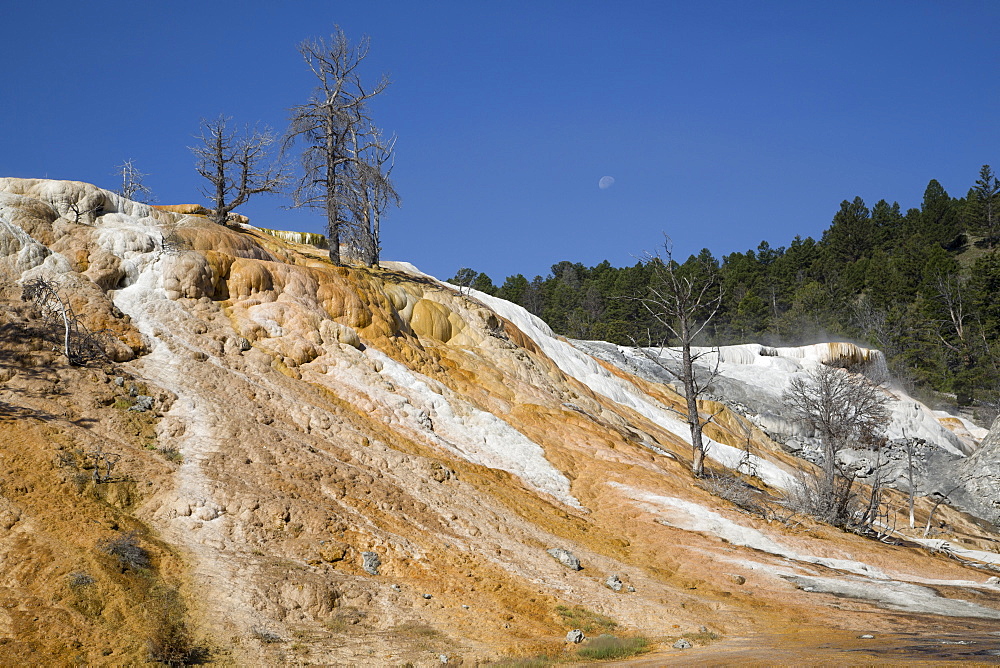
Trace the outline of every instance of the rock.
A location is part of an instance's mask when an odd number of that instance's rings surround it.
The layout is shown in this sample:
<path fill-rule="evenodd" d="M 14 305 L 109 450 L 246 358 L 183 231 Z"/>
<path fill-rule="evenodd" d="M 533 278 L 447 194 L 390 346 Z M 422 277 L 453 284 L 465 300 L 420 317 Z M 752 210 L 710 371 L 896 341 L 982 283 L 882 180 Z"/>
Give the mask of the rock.
<path fill-rule="evenodd" d="M 432 595 L 428 593 L 426 593 L 422 595 L 424 599 L 429 600 L 432 598 Z"/>
<path fill-rule="evenodd" d="M 746 580 L 744 576 L 736 574 L 730 574 L 729 576 L 732 581 L 736 584 L 741 585 L 745 584 Z"/>
<path fill-rule="evenodd" d="M 998 417 L 976 451 L 968 457 L 961 460 L 957 465 L 956 482 L 961 481 L 961 487 L 948 494 L 950 503 L 962 509 L 994 523 L 1000 522 L 1000 498 L 995 494 L 1000 485 L 1000 417 Z"/>
<path fill-rule="evenodd" d="M 330 541 L 323 544 L 320 549 L 320 557 L 327 562 L 336 562 L 344 559 L 350 546 L 344 543 L 334 542 Z"/>
<path fill-rule="evenodd" d="M 873 639 L 875 636 L 871 634 L 864 634 L 859 636 L 858 637 L 858 638 L 863 639 Z"/>
<path fill-rule="evenodd" d="M 369 551 L 362 552 L 363 562 L 363 569 L 368 573 L 372 575 L 379 575 L 378 570 L 381 565 L 381 561 L 377 553 Z"/>
<path fill-rule="evenodd" d="M 709 632 L 707 627 L 703 625 L 698 627 L 700 628 L 698 629 L 699 633 L 703 634 L 707 634 Z"/>
<path fill-rule="evenodd" d="M 137 395 L 135 403 L 128 409 L 129 411 L 140 412 L 146 412 L 152 409 L 153 405 L 153 397 L 144 395 Z"/>
<path fill-rule="evenodd" d="M 586 637 L 580 629 L 575 629 L 568 632 L 566 636 L 566 642 L 569 643 L 580 644 Z"/>
<path fill-rule="evenodd" d="M 463 603 L 462 608 L 467 610 L 470 609 L 470 606 L 466 604 L 464 604 Z"/>
<path fill-rule="evenodd" d="M 582 569 L 579 559 L 571 552 L 562 548 L 552 548 L 546 551 L 551 556 L 567 567 L 572 570 L 577 571 Z"/>
<path fill-rule="evenodd" d="M 1000 577 L 998 577 L 994 576 L 987 579 L 986 582 L 987 585 L 1000 585 Z"/>
<path fill-rule="evenodd" d="M 121 376 L 118 376 L 114 377 L 114 384 L 119 387 L 123 387 L 125 382 L 125 378 Z"/>
<path fill-rule="evenodd" d="M 605 585 L 614 591 L 617 592 L 621 591 L 624 585 L 617 574 L 613 574 L 605 580 Z"/>
<path fill-rule="evenodd" d="M 672 646 L 675 649 L 680 649 L 682 650 L 691 648 L 692 644 L 687 640 L 682 638 L 676 641 Z"/>
<path fill-rule="evenodd" d="M 636 590 L 634 586 L 630 585 L 627 586 L 627 590 L 629 593 L 633 593 L 637 591 Z"/>
<path fill-rule="evenodd" d="M 449 657 L 445 654 L 440 654 L 439 656 L 439 660 L 441 664 L 448 664 L 449 661 Z"/>
<path fill-rule="evenodd" d="M 401 592 L 402 590 L 399 584 L 394 584 L 390 587 L 396 592 Z"/>

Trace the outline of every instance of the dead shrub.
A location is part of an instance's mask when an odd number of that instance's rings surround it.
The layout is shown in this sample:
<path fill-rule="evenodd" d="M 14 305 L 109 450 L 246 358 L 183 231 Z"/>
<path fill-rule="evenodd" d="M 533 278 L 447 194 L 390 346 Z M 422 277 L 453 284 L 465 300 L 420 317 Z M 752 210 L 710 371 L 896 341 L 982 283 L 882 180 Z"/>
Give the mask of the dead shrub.
<path fill-rule="evenodd" d="M 98 548 L 107 554 L 116 558 L 123 570 L 129 569 L 135 571 L 145 570 L 151 567 L 150 555 L 147 550 L 140 546 L 135 531 L 130 531 L 102 541 L 98 544 Z"/>

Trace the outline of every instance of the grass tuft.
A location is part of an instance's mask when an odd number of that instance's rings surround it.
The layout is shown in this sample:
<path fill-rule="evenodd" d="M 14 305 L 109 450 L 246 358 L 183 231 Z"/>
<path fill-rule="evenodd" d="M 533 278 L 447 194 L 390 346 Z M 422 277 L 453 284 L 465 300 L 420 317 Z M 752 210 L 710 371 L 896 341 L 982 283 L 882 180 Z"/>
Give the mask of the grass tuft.
<path fill-rule="evenodd" d="M 587 635 L 593 635 L 599 633 L 608 633 L 618 628 L 618 624 L 612 619 L 589 610 L 580 606 L 569 607 L 560 605 L 556 607 L 556 611 L 567 629 L 579 629 Z"/>
<path fill-rule="evenodd" d="M 649 644 L 647 639 L 642 637 L 619 638 L 613 635 L 603 634 L 586 643 L 585 647 L 580 648 L 577 653 L 580 657 L 597 660 L 626 658 L 649 651 Z"/>

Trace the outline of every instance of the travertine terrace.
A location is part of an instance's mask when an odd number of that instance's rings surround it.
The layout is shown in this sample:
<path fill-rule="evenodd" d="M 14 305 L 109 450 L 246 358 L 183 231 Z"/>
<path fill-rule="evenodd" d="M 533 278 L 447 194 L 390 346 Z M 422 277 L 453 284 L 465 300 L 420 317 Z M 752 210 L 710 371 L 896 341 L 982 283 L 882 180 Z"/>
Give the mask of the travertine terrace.
<path fill-rule="evenodd" d="M 672 651 L 671 642 L 704 626 L 730 647 L 802 651 L 866 634 L 949 632 L 984 635 L 1000 620 L 1000 587 L 985 583 L 991 573 L 909 543 L 891 546 L 810 522 L 766 522 L 714 497 L 688 472 L 689 452 L 674 390 L 586 354 L 513 305 L 459 292 L 403 263 L 334 268 L 322 250 L 244 226 L 233 230 L 212 224 L 193 207 L 151 208 L 79 182 L 0 179 L 0 275 L 3 301 L 0 344 L 0 663 L 120 665 L 142 662 L 165 615 L 179 615 L 210 662 L 226 665 L 440 665 L 442 655 L 468 666 L 510 656 L 565 652 L 566 622 L 558 607 L 581 608 L 614 621 L 616 634 L 649 637 L 662 664 L 709 657 L 712 645 Z M 52 334 L 21 296 L 21 284 L 38 276 L 53 282 L 90 329 L 108 332 L 111 359 L 73 368 L 52 347 Z M 749 434 L 760 488 L 777 493 L 808 468 L 738 415 L 713 402 L 704 409 L 719 414 L 707 433 L 717 445 L 711 467 L 733 465 Z M 942 538 L 986 559 L 996 552 L 996 534 L 944 507 Z M 100 545 L 128 531 L 153 558 L 145 574 L 120 567 Z M 93 484 L 85 454 L 100 449 L 122 455 L 110 481 Z M 557 546 L 574 552 L 584 568 L 571 571 L 546 553 Z M 153 397 L 152 411 L 129 411 L 137 395 Z M 378 554 L 377 575 L 363 569 L 363 552 Z M 614 573 L 626 586 L 615 592 L 604 583 Z M 917 514 L 924 519 L 931 504 L 921 500 Z"/>

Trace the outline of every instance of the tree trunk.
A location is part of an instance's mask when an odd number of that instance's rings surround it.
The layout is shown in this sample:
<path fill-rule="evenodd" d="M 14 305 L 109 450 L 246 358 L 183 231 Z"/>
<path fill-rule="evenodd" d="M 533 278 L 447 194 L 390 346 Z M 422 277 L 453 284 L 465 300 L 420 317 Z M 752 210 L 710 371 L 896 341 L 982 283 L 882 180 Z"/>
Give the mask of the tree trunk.
<path fill-rule="evenodd" d="M 698 409 L 693 362 L 691 357 L 690 342 L 686 335 L 682 343 L 682 381 L 685 393 L 687 412 L 687 419 L 690 429 L 692 444 L 692 470 L 695 476 L 701 477 L 704 472 L 704 450 L 702 432 L 702 425 Z"/>

